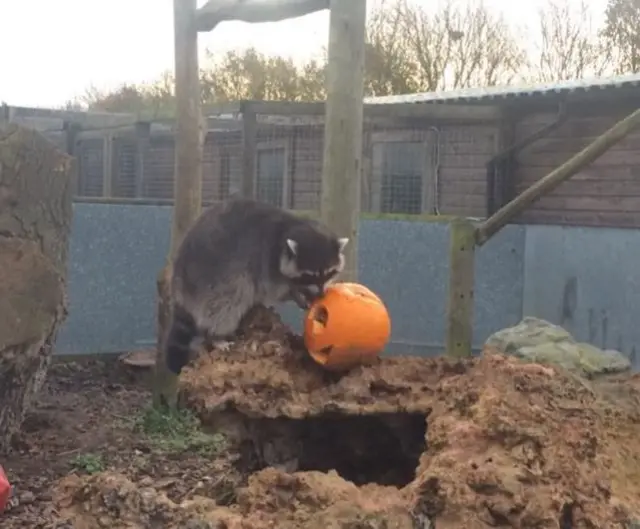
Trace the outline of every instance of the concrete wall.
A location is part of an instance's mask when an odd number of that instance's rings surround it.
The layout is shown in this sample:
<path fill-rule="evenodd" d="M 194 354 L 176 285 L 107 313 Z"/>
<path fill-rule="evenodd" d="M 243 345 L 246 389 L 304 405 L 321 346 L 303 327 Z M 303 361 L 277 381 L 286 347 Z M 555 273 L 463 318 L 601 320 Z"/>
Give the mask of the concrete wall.
<path fill-rule="evenodd" d="M 636 344 L 640 344 L 640 310 L 635 298 L 640 286 L 640 231 L 634 230 L 511 225 L 478 251 L 476 274 L 474 345 L 477 349 L 492 332 L 516 323 L 525 315 L 537 316 L 565 326 L 579 339 L 607 348 L 615 348 L 631 356 L 635 364 Z M 74 205 L 69 277 L 70 315 L 58 338 L 56 353 L 63 354 L 124 351 L 153 344 L 155 340 L 155 280 L 168 252 L 171 215 L 171 208 L 162 206 L 78 204 Z M 392 317 L 392 338 L 387 353 L 439 354 L 443 349 L 448 271 L 448 224 L 404 221 L 363 220 L 359 252 L 361 281 L 378 293 L 386 302 Z M 300 330 L 301 312 L 293 306 L 283 306 L 282 315 L 296 330 Z"/>
<path fill-rule="evenodd" d="M 578 340 L 590 342 L 602 348 L 613 348 L 627 354 L 638 367 L 637 349 L 640 344 L 640 305 L 637 300 L 640 295 L 640 231 L 627 229 L 589 228 L 550 226 L 528 226 L 526 231 L 524 284 L 523 293 L 523 313 L 543 318 L 561 325 L 571 332 Z"/>
<path fill-rule="evenodd" d="M 76 203 L 74 209 L 70 256 L 69 281 L 70 315 L 58 338 L 56 350 L 57 354 L 76 354 L 94 352 L 116 352 L 149 345 L 155 341 L 155 280 L 168 252 L 171 215 L 171 207 L 131 205 L 105 205 Z M 361 281 L 380 294 L 388 306 L 393 322 L 389 352 L 440 353 L 443 345 L 447 281 L 448 226 L 443 223 L 366 220 L 362 222 L 360 247 Z M 489 334 L 502 327 L 516 323 L 521 317 L 525 226 L 510 226 L 480 251 L 477 266 L 475 344 L 478 348 Z M 300 329 L 301 312 L 295 306 L 283 306 L 282 317 L 296 329 Z"/>
<path fill-rule="evenodd" d="M 126 351 L 152 342 L 155 331 L 155 317 L 156 275 L 163 266 L 169 248 L 171 216 L 171 209 L 167 207 L 133 205 L 129 206 L 86 204 L 75 203 L 69 259 L 68 281 L 70 314 L 58 336 L 56 352 L 61 354 Z"/>

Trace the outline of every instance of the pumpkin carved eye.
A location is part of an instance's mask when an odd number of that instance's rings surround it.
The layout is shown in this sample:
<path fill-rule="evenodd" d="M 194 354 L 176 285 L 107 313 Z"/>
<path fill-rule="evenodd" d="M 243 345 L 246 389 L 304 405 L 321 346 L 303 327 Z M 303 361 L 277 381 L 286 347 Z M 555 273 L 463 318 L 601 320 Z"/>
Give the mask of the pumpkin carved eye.
<path fill-rule="evenodd" d="M 318 322 L 322 326 L 326 327 L 328 323 L 329 314 L 327 309 L 324 305 L 320 305 L 315 308 L 313 316 L 314 321 Z"/>

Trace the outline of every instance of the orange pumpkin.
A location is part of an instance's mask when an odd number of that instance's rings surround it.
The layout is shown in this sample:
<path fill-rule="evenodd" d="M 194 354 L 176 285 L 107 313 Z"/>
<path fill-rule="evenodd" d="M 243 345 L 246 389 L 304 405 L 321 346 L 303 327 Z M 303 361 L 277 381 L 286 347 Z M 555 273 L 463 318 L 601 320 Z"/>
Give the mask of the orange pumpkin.
<path fill-rule="evenodd" d="M 368 288 L 360 284 L 343 282 L 330 285 L 322 298 L 314 302 L 305 315 L 304 328 L 304 337 L 305 345 L 310 355 L 317 363 L 330 370 L 346 370 L 360 364 L 366 364 L 377 358 L 389 339 L 391 331 L 391 324 L 388 312 L 382 300 Z"/>

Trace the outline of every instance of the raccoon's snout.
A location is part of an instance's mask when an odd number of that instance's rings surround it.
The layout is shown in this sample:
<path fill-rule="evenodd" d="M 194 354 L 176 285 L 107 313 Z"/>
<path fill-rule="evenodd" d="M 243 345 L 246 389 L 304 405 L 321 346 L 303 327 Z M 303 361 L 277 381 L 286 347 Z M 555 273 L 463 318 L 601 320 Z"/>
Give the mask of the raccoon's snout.
<path fill-rule="evenodd" d="M 324 293 L 324 289 L 322 286 L 314 285 L 308 285 L 310 286 L 306 287 L 309 293 L 309 295 L 316 297 L 320 297 Z"/>
<path fill-rule="evenodd" d="M 320 298 L 324 295 L 324 287 L 319 285 L 306 285 L 301 288 L 302 293 L 309 303 L 310 304 Z"/>

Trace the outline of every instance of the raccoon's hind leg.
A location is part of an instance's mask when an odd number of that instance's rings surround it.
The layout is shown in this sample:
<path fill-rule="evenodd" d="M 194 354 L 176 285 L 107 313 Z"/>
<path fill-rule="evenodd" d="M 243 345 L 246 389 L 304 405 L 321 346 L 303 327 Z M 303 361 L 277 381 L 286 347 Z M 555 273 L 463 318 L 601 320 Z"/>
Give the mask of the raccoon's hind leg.
<path fill-rule="evenodd" d="M 189 362 L 193 341 L 198 338 L 200 334 L 195 319 L 185 310 L 178 306 L 174 306 L 171 315 L 171 321 L 165 344 L 165 358 L 168 369 L 177 376 Z"/>
<path fill-rule="evenodd" d="M 216 349 L 223 352 L 227 352 L 230 348 L 233 339 L 239 327 L 242 320 L 253 305 L 249 303 L 249 298 L 236 297 L 235 299 L 227 300 L 216 299 L 207 304 L 203 320 L 200 324 L 201 328 L 206 329 L 206 339 L 208 343 Z"/>

